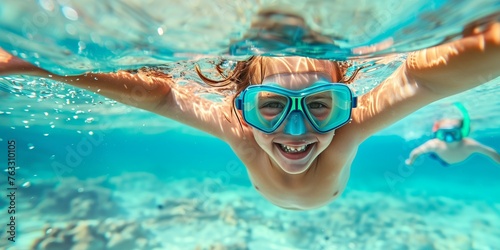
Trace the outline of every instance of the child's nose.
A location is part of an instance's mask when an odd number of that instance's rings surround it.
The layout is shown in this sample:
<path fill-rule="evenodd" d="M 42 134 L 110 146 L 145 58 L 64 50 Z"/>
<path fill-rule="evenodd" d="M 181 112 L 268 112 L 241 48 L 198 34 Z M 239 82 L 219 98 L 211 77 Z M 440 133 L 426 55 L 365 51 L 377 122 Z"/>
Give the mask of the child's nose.
<path fill-rule="evenodd" d="M 297 110 L 293 111 L 292 111 L 287 119 L 284 130 L 284 133 L 287 134 L 295 136 L 304 134 L 308 131 L 307 130 L 305 122 L 305 118 L 301 112 Z"/>

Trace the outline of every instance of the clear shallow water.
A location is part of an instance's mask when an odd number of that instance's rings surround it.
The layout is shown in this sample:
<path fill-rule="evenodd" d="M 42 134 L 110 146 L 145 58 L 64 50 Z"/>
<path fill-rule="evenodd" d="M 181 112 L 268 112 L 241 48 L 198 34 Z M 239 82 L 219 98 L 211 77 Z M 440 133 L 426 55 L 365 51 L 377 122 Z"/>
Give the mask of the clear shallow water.
<path fill-rule="evenodd" d="M 460 100 L 469 111 L 472 121 L 472 136 L 500 151 L 499 80 L 427 106 L 362 143 L 354 163 L 348 189 L 341 199 L 319 210 L 306 212 L 284 211 L 266 202 L 251 186 L 243 166 L 224 143 L 200 132 L 164 118 L 114 102 L 98 95 L 48 80 L 11 76 L 0 80 L 0 141 L 5 149 L 7 140 L 16 140 L 18 161 L 17 184 L 26 186 L 19 190 L 19 241 L 14 245 L 6 241 L 4 232 L 0 246 L 24 250 L 38 238 L 56 238 L 54 232 L 72 222 L 91 224 L 104 221 L 104 226 L 64 230 L 66 237 L 77 239 L 73 231 L 92 231 L 110 241 L 110 235 L 127 235 L 115 228 L 123 221 L 137 223 L 145 232 L 130 229 L 133 239 L 146 238 L 151 245 L 138 249 L 154 249 L 152 241 L 160 241 L 158 249 L 209 249 L 220 244 L 232 249 L 493 249 L 499 245 L 500 211 L 500 167 L 478 155 L 452 168 L 444 168 L 428 158 L 421 158 L 413 172 L 403 167 L 403 161 L 412 149 L 429 138 L 433 119 L 459 114 L 450 104 Z M 222 58 L 237 59 L 253 54 L 295 54 L 334 59 L 350 59 L 354 65 L 370 65 L 353 86 L 358 94 L 366 93 L 393 71 L 404 58 L 404 52 L 433 45 L 460 34 L 463 26 L 473 20 L 500 10 L 499 1 L 383 1 L 376 4 L 366 1 L 353 3 L 313 1 L 299 2 L 277 1 L 206 2 L 198 1 L 127 1 L 108 3 L 93 1 L 6 1 L 0 11 L 0 46 L 32 62 L 58 73 L 75 74 L 89 70 L 106 71 L 161 64 L 183 84 L 194 83 L 198 80 L 190 71 L 196 61 L 206 69 Z M 256 17 L 260 9 L 273 8 L 300 12 L 306 24 L 303 28 L 288 27 L 280 32 L 257 36 L 252 24 L 263 20 Z M 133 249 L 128 241 L 122 249 Z M 6 155 L 1 154 L 0 162 L 6 162 Z M 304 43 L 312 39 L 322 44 Z M 77 150 L 85 153 L 74 157 Z"/>
<path fill-rule="evenodd" d="M 197 1 L 130 0 L 111 2 L 101 2 L 96 0 L 78 1 L 29 0 L 15 1 L 7 1 L 0 10 L 0 28 L 4 34 L 0 39 L 1 46 L 32 62 L 54 71 L 69 74 L 80 73 L 92 70 L 107 71 L 119 68 L 128 68 L 151 64 L 217 55 L 246 57 L 250 54 L 305 55 L 320 58 L 340 59 L 366 57 L 409 51 L 434 45 L 461 35 L 464 26 L 477 19 L 496 12 L 500 9 L 500 3 L 494 0 L 472 1 L 399 1 L 387 0 L 379 2 L 365 1 L 348 2 L 344 1 L 242 1 L 237 2 L 222 0 L 209 2 Z M 287 13 L 298 13 L 298 17 L 283 15 L 258 14 L 266 10 L 277 10 Z"/>
<path fill-rule="evenodd" d="M 500 169 L 490 161 L 478 156 L 452 168 L 445 168 L 428 158 L 420 158 L 412 172 L 401 163 L 412 148 L 426 138 L 408 142 L 397 136 L 376 136 L 369 139 L 360 147 L 357 158 L 353 164 L 351 178 L 347 189 L 340 199 L 320 209 L 303 212 L 283 210 L 269 203 L 252 188 L 243 166 L 224 143 L 214 138 L 189 135 L 178 129 L 155 134 L 137 124 L 135 129 L 114 129 L 94 132 L 92 148 L 78 160 L 67 161 L 89 136 L 86 128 L 80 133 L 63 129 L 52 129 L 49 136 L 43 136 L 38 129 L 1 130 L 2 134 L 8 133 L 8 138 L 16 140 L 19 145 L 17 155 L 20 168 L 17 172 L 18 184 L 29 184 L 19 190 L 18 203 L 19 240 L 14 249 L 24 249 L 38 238 L 54 238 L 47 230 L 66 229 L 70 222 L 94 225 L 102 222 L 106 228 L 92 227 L 98 235 L 121 235 L 126 239 L 127 233 L 116 233 L 114 227 L 124 222 L 140 224 L 148 240 L 161 242 L 159 249 L 208 249 L 218 244 L 230 249 L 424 249 L 493 249 L 498 243 L 500 216 L 498 176 Z M 498 137 L 477 137 L 482 142 L 498 148 Z M 74 231 L 67 229 L 59 233 L 71 238 L 77 238 Z M 61 172 L 57 164 L 69 166 L 71 172 Z M 140 231 L 132 233 L 133 237 L 144 237 Z"/>

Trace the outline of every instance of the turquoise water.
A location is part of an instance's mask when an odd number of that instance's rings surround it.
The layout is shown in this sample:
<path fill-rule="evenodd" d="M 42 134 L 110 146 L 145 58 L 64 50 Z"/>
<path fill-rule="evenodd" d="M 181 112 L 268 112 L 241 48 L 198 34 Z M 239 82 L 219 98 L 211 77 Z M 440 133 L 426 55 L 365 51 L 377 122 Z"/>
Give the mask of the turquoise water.
<path fill-rule="evenodd" d="M 0 79 L 0 146 L 0 162 L 6 166 L 9 140 L 16 143 L 16 243 L 8 241 L 9 234 L 2 230 L 0 249 L 70 249 L 77 246 L 86 249 L 500 249 L 500 165 L 478 154 L 463 163 L 446 169 L 426 156 L 417 160 L 415 169 L 406 168 L 404 161 L 412 149 L 429 139 L 433 119 L 460 114 L 449 104 L 460 100 L 468 110 L 472 120 L 472 137 L 500 151 L 500 123 L 500 80 L 496 79 L 480 87 L 429 105 L 370 138 L 360 146 L 346 192 L 335 202 L 317 210 L 302 212 L 284 210 L 270 204 L 253 189 L 243 165 L 224 142 L 178 123 L 57 82 L 20 76 L 11 76 Z M 59 74 L 76 74 L 91 70 L 104 72 L 160 64 L 182 84 L 196 84 L 198 80 L 191 70 L 195 61 L 208 70 L 215 62 L 246 58 L 249 54 L 294 55 L 351 60 L 354 65 L 369 65 L 353 86 L 357 94 L 366 93 L 394 70 L 405 57 L 405 52 L 428 47 L 460 36 L 461 29 L 472 21 L 500 11 L 500 1 L 382 1 L 376 4 L 362 1 L 356 3 L 312 1 L 220 1 L 207 3 L 200 1 L 125 1 L 109 3 L 94 1 L 23 1 L 6 1 L 0 8 L 0 47 L 29 61 Z M 257 16 L 260 9 L 272 8 L 300 13 L 307 24 L 303 27 L 287 27 L 265 36 L 255 30 L 251 23 L 267 20 Z M 2 211 L 1 224 L 9 223 L 8 200 L 2 199 L 0 205 Z M 7 174 L 0 179 L 3 193 L 7 193 Z"/>

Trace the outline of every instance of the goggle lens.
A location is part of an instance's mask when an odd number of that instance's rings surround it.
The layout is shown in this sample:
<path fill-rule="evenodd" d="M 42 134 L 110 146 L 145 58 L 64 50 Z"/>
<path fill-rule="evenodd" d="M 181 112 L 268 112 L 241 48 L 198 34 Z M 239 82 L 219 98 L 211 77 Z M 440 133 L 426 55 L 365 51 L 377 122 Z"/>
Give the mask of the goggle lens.
<path fill-rule="evenodd" d="M 306 97 L 303 104 L 306 108 L 305 109 L 307 116 L 314 127 L 321 131 L 329 131 L 343 124 L 350 119 L 352 105 L 350 92 L 346 91 L 330 90 L 329 91 L 325 91 Z"/>
<path fill-rule="evenodd" d="M 265 132 L 270 133 L 274 131 L 280 126 L 293 110 L 297 110 L 303 113 L 312 126 L 319 132 L 326 132 L 331 130 L 346 123 L 350 118 L 352 106 L 352 94 L 347 86 L 338 84 L 336 85 L 330 83 L 307 93 L 296 91 L 286 90 L 282 88 L 260 85 L 249 87 L 240 98 L 242 103 L 243 117 L 247 123 Z"/>
<path fill-rule="evenodd" d="M 440 129 L 436 131 L 436 138 L 437 138 L 443 141 L 448 141 L 448 142 L 461 140 L 462 138 L 461 130 L 458 128 L 454 128 L 452 129 Z"/>

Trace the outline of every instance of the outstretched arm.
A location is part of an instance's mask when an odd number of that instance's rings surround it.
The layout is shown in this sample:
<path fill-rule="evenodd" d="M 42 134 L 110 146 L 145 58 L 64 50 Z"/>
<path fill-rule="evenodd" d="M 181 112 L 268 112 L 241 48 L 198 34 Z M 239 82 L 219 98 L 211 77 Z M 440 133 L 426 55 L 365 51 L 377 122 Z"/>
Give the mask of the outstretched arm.
<path fill-rule="evenodd" d="M 500 76 L 500 21 L 488 25 L 484 31 L 475 30 L 469 35 L 459 40 L 432 48 L 419 51 L 409 54 L 406 63 L 399 68 L 387 79 L 371 91 L 359 99 L 359 107 L 353 111 L 353 122 L 359 126 L 365 138 L 401 119 L 420 108 L 430 103 L 445 97 L 456 94 L 479 85 Z"/>
<path fill-rule="evenodd" d="M 120 71 L 113 73 L 88 73 L 76 76 L 63 76 L 54 74 L 10 54 L 0 48 L 0 75 L 29 75 L 43 78 L 47 78 L 66 83 L 84 89 L 92 91 L 122 103 L 156 113 L 196 128 L 225 140 L 230 136 L 237 137 L 239 132 L 239 124 L 231 114 L 230 102 L 215 103 L 196 95 L 187 87 L 178 87 L 169 75 L 156 71 L 140 70 L 136 72 Z"/>
<path fill-rule="evenodd" d="M 474 140 L 473 149 L 476 153 L 479 153 L 485 155 L 489 157 L 498 164 L 500 164 L 500 154 L 492 148 L 482 144 Z"/>
<path fill-rule="evenodd" d="M 409 158 L 404 162 L 408 165 L 412 165 L 417 158 L 421 155 L 433 151 L 434 146 L 433 140 L 430 140 L 426 142 L 413 150 L 411 152 Z"/>
<path fill-rule="evenodd" d="M 0 75 L 10 75 L 19 74 L 51 79 L 62 82 L 97 93 L 122 103 L 151 111 L 163 103 L 165 98 L 171 90 L 170 86 L 172 79 L 166 75 L 162 78 L 150 77 L 147 73 L 143 72 L 132 73 L 127 71 L 121 71 L 114 73 L 87 73 L 83 75 L 69 76 L 63 76 L 54 74 L 10 54 L 0 48 Z"/>

